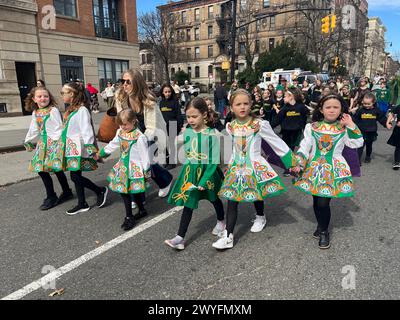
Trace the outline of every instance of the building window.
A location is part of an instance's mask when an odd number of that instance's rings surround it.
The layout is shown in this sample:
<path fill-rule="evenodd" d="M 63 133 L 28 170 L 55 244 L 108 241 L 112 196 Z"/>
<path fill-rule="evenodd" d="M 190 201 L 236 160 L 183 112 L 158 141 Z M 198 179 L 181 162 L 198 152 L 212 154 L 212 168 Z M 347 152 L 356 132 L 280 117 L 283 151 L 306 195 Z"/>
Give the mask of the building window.
<path fill-rule="evenodd" d="M 96 37 L 115 39 L 115 40 L 126 41 L 127 37 L 126 24 L 119 22 L 119 9 L 117 0 L 93 0 L 93 12 L 95 28 Z"/>
<path fill-rule="evenodd" d="M 148 53 L 146 56 L 147 56 L 147 64 L 152 64 L 152 54 Z"/>
<path fill-rule="evenodd" d="M 208 68 L 208 76 L 211 77 L 213 76 L 213 65 L 209 65 Z"/>
<path fill-rule="evenodd" d="M 260 49 L 260 40 L 255 40 L 255 50 L 254 48 L 255 53 L 259 53 Z"/>
<path fill-rule="evenodd" d="M 171 68 L 171 76 L 174 76 L 175 74 L 175 68 Z"/>
<path fill-rule="evenodd" d="M 199 59 L 200 57 L 200 47 L 196 47 L 195 50 L 195 59 Z"/>
<path fill-rule="evenodd" d="M 213 19 L 214 17 L 214 15 L 213 6 L 209 6 L 208 9 L 208 19 Z"/>
<path fill-rule="evenodd" d="M 264 8 L 268 8 L 270 5 L 270 0 L 263 0 L 263 6 Z"/>
<path fill-rule="evenodd" d="M 273 30 L 271 31 L 275 30 L 275 17 L 270 17 L 270 30 Z"/>
<path fill-rule="evenodd" d="M 213 26 L 208 26 L 208 39 L 211 39 L 213 36 Z"/>
<path fill-rule="evenodd" d="M 77 79 L 84 79 L 83 68 L 83 64 L 82 57 L 76 56 L 74 56 L 60 55 L 59 59 L 60 61 L 60 65 L 62 80 L 62 84 L 64 84 L 73 81 Z"/>
<path fill-rule="evenodd" d="M 200 21 L 200 9 L 195 9 L 195 21 Z"/>
<path fill-rule="evenodd" d="M 189 65 L 188 67 L 188 70 L 189 80 L 192 76 L 192 69 Z"/>
<path fill-rule="evenodd" d="M 56 12 L 56 14 L 62 15 L 64 16 L 77 17 L 76 4 L 76 0 L 54 0 L 54 5 Z"/>
<path fill-rule="evenodd" d="M 127 61 L 120 60 L 98 59 L 98 67 L 99 81 L 101 90 L 103 90 L 106 86 L 107 81 L 111 81 L 115 83 L 120 79 L 121 79 L 124 72 L 129 69 L 129 62 Z"/>
<path fill-rule="evenodd" d="M 186 32 L 186 39 L 187 41 L 191 41 L 191 29 L 187 29 Z"/>
<path fill-rule="evenodd" d="M 144 64 L 146 64 L 146 56 L 147 55 L 143 54 L 141 56 L 141 62 L 142 66 Z"/>
<path fill-rule="evenodd" d="M 208 48 L 208 56 L 209 58 L 213 57 L 213 45 L 209 45 Z"/>
<path fill-rule="evenodd" d="M 275 45 L 275 38 L 270 38 L 269 41 L 269 50 L 272 51 L 270 50 L 274 49 Z"/>
<path fill-rule="evenodd" d="M 151 70 L 144 70 L 142 71 L 144 79 L 147 82 L 153 82 L 153 71 Z"/>
<path fill-rule="evenodd" d="M 199 78 L 200 76 L 200 68 L 201 67 L 197 66 L 195 68 L 195 78 Z"/>
<path fill-rule="evenodd" d="M 261 25 L 262 21 L 261 20 L 257 20 L 256 23 L 256 32 L 260 32 L 261 28 Z"/>
<path fill-rule="evenodd" d="M 195 40 L 200 40 L 200 29 L 199 28 L 195 28 Z"/>
<path fill-rule="evenodd" d="M 186 51 L 186 55 L 188 60 L 191 60 L 192 59 L 192 55 L 191 48 L 187 48 Z"/>
<path fill-rule="evenodd" d="M 247 7 L 247 0 L 240 0 L 240 12 L 242 12 L 246 11 Z"/>
<path fill-rule="evenodd" d="M 181 14 L 181 21 L 182 23 L 186 23 L 187 17 L 187 13 L 186 11 L 182 11 Z"/>
<path fill-rule="evenodd" d="M 243 55 L 246 53 L 246 47 L 244 42 L 240 42 L 242 43 L 239 43 L 239 52 L 242 56 Z"/>

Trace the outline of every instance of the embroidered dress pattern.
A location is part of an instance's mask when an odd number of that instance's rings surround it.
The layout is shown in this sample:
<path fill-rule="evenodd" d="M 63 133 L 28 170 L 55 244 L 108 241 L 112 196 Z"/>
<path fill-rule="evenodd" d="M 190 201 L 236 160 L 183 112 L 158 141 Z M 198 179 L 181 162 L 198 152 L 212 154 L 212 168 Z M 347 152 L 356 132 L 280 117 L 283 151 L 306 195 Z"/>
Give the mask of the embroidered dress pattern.
<path fill-rule="evenodd" d="M 227 130 L 232 135 L 233 151 L 233 155 L 226 171 L 225 179 L 219 195 L 229 200 L 239 202 L 249 202 L 260 201 L 268 197 L 275 196 L 283 193 L 286 189 L 282 181 L 265 158 L 261 154 L 261 140 L 264 139 L 269 143 L 287 168 L 294 166 L 296 162 L 293 154 L 286 144 L 274 133 L 268 121 L 264 121 L 252 119 L 246 123 L 241 123 L 235 120 L 227 125 Z"/>
<path fill-rule="evenodd" d="M 199 200 L 206 199 L 212 202 L 217 200 L 219 191 L 223 180 L 223 173 L 219 167 L 220 159 L 220 153 L 219 142 L 215 129 L 207 128 L 200 132 L 196 132 L 191 128 L 187 128 L 184 134 L 184 146 L 186 157 L 186 161 L 183 166 L 179 176 L 172 189 L 168 199 L 168 203 L 180 206 L 184 206 L 193 209 L 197 209 Z M 200 186 L 206 190 L 201 191 L 196 188 Z"/>
<path fill-rule="evenodd" d="M 350 197 L 354 195 L 354 191 L 353 180 L 349 166 L 342 154 L 343 149 L 346 145 L 355 148 L 363 143 L 362 135 L 360 131 L 357 127 L 353 130 L 347 129 L 337 122 L 331 124 L 321 121 L 306 126 L 307 131 L 298 151 L 298 163 L 302 169 L 302 173 L 300 177 L 294 179 L 294 186 L 302 191 L 315 196 L 334 198 Z"/>

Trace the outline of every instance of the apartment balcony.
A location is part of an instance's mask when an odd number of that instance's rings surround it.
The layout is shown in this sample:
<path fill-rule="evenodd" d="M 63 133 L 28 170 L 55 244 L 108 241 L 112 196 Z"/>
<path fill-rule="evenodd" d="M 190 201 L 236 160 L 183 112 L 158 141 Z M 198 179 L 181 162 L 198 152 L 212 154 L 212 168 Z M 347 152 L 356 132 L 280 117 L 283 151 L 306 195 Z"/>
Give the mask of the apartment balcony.
<path fill-rule="evenodd" d="M 95 23 L 95 29 L 96 37 L 103 38 L 111 39 L 121 41 L 127 41 L 127 31 L 126 24 L 120 22 L 116 20 L 108 19 L 96 16 L 94 17 Z"/>

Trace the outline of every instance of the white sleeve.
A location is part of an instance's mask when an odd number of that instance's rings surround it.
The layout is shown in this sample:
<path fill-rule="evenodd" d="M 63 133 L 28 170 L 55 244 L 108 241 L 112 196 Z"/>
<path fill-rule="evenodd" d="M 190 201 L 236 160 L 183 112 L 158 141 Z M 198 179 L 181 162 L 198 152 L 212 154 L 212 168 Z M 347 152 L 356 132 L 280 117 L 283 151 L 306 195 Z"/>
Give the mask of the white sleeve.
<path fill-rule="evenodd" d="M 25 143 L 31 142 L 33 140 L 38 137 L 39 133 L 39 130 L 36 121 L 36 116 L 34 111 L 32 114 L 32 118 L 28 132 L 25 138 Z"/>
<path fill-rule="evenodd" d="M 357 126 L 354 127 L 356 128 L 346 128 L 346 134 L 344 138 L 345 140 L 345 145 L 350 148 L 355 149 L 361 148 L 363 146 L 364 142 L 363 136 L 361 132 Z"/>
<path fill-rule="evenodd" d="M 48 136 L 52 138 L 53 140 L 57 140 L 61 137 L 63 123 L 60 111 L 55 107 L 54 106 L 50 112 L 50 116 L 46 124 L 46 128 Z"/>
<path fill-rule="evenodd" d="M 84 145 L 94 145 L 95 141 L 95 139 L 93 129 L 91 122 L 91 117 L 89 112 L 86 107 L 81 107 L 78 112 L 79 116 L 79 119 L 80 133 L 84 143 Z"/>
<path fill-rule="evenodd" d="M 120 148 L 120 139 L 119 137 L 120 129 L 118 129 L 116 135 L 113 139 L 113 140 L 108 143 L 103 149 L 104 151 L 107 155 L 111 154 Z"/>
<path fill-rule="evenodd" d="M 148 144 L 146 136 L 142 135 L 141 135 L 138 140 L 137 143 L 141 160 L 143 166 L 143 170 L 146 171 L 150 169 L 150 160 L 149 155 Z"/>
<path fill-rule="evenodd" d="M 307 161 L 310 155 L 312 147 L 313 137 L 312 139 L 311 128 L 312 124 L 307 124 L 304 131 L 304 138 L 301 140 L 299 148 L 296 153 L 298 163 L 299 163 L 302 168 L 304 168 Z"/>
<path fill-rule="evenodd" d="M 273 130 L 269 122 L 267 121 L 260 121 L 260 134 L 263 139 L 268 143 L 276 154 L 281 158 L 286 155 L 291 151 L 289 147 L 287 145 Z"/>

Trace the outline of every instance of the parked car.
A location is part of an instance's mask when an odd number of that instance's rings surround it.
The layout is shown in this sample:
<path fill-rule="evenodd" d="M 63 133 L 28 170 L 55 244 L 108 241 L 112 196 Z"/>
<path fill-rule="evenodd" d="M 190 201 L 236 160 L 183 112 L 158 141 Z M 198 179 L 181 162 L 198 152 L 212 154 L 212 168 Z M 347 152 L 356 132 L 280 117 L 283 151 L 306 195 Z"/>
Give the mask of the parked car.
<path fill-rule="evenodd" d="M 329 75 L 324 73 L 317 73 L 317 74 L 310 72 L 302 72 L 304 73 L 300 73 L 297 77 L 297 79 L 300 85 L 302 84 L 304 80 L 307 80 L 310 84 L 314 84 L 318 78 L 320 80 L 324 83 L 327 83 L 329 80 Z"/>

